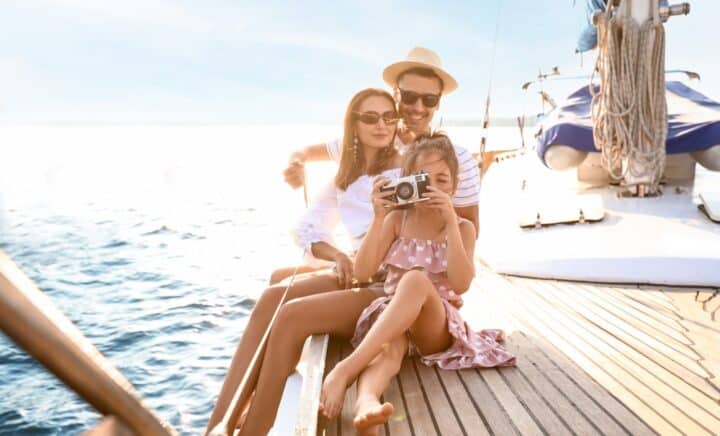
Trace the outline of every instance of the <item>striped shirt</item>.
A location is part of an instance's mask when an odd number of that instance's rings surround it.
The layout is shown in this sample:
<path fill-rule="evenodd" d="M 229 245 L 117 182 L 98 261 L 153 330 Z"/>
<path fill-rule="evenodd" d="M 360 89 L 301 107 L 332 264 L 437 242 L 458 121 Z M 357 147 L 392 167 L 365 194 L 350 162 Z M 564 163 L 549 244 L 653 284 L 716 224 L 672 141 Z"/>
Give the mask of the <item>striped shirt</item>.
<path fill-rule="evenodd" d="M 480 189 L 479 176 L 479 171 L 477 163 L 470 152 L 466 148 L 453 144 L 454 146 L 459 165 L 457 190 L 453 198 L 453 203 L 455 207 L 465 207 L 479 204 L 479 193 Z M 336 139 L 326 143 L 327 151 L 332 160 L 339 163 L 342 150 L 340 139 Z M 409 145 L 405 144 L 396 136 L 395 144 L 402 154 Z"/>

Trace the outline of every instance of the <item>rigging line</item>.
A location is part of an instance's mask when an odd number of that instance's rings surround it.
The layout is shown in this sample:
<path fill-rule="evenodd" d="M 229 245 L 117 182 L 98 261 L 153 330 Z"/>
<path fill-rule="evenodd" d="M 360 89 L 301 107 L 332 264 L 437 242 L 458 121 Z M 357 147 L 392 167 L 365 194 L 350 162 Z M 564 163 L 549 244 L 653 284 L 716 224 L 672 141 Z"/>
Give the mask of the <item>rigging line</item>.
<path fill-rule="evenodd" d="M 265 349 L 271 331 L 277 317 L 284 303 L 286 302 L 289 290 L 293 285 L 301 265 L 298 263 L 295 267 L 287 285 L 284 290 L 283 293 L 257 348 L 253 354 L 250 362 L 244 373 L 240 382 L 234 392 L 232 398 L 219 422 L 209 431 L 209 436 L 229 436 L 237 426 L 245 407 L 249 404 L 250 398 L 255 387 Z M 309 206 L 308 197 L 307 181 L 305 175 L 303 177 L 303 196 L 306 210 Z M 304 248 L 302 257 L 305 258 L 308 253 L 308 248 Z"/>
<path fill-rule="evenodd" d="M 234 393 L 230 403 L 221 419 L 211 430 L 208 436 L 228 436 L 233 434 L 234 429 L 238 426 L 243 410 L 250 400 L 256 384 L 265 350 L 269 337 L 270 333 L 283 305 L 286 301 L 289 290 L 293 285 L 299 269 L 300 263 L 295 268 L 265 331 L 239 384 Z M 304 257 L 307 253 L 307 248 L 303 252 Z"/>
<path fill-rule="evenodd" d="M 497 49 L 497 44 L 499 32 L 499 27 L 500 15 L 502 7 L 502 0 L 498 0 L 498 4 L 495 23 L 495 28 L 493 44 L 493 49 L 490 64 L 490 71 L 484 116 L 483 117 L 482 132 L 479 156 L 481 169 L 484 157 L 487 140 L 489 124 L 489 112 L 490 100 L 495 61 Z"/>

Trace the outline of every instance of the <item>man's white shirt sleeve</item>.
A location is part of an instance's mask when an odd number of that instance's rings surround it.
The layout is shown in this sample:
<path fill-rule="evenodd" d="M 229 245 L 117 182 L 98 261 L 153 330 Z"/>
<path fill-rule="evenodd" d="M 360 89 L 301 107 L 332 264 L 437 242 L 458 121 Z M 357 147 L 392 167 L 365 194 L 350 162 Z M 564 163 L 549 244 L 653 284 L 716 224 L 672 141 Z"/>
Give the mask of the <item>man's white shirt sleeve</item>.
<path fill-rule="evenodd" d="M 455 149 L 458 161 L 458 183 L 456 192 L 453 198 L 453 205 L 457 207 L 464 207 L 476 205 L 479 203 L 480 182 L 478 165 L 469 150 L 459 146 L 455 146 Z"/>
<path fill-rule="evenodd" d="M 339 163 L 340 161 L 342 152 L 341 141 L 339 138 L 326 142 L 326 146 L 328 154 L 332 160 Z"/>

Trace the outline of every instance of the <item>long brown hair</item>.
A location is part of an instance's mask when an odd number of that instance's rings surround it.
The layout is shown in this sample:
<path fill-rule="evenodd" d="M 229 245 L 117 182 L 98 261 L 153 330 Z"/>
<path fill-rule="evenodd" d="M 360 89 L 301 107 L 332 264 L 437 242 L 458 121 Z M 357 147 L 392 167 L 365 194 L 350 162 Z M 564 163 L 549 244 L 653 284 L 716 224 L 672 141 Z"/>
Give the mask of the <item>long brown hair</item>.
<path fill-rule="evenodd" d="M 373 96 L 386 97 L 395 111 L 395 103 L 391 94 L 381 89 L 373 88 L 366 88 L 354 95 L 349 104 L 345 114 L 341 158 L 338 171 L 335 178 L 335 185 L 344 191 L 352 183 L 364 174 L 367 162 L 362 144 L 358 144 L 357 151 L 357 159 L 353 148 L 353 141 L 356 135 L 356 118 L 354 114 L 362 103 L 369 97 Z M 393 134 L 390 144 L 382 150 L 368 167 L 367 175 L 376 175 L 387 169 L 397 153 L 394 146 L 395 134 Z"/>
<path fill-rule="evenodd" d="M 422 136 L 415 141 L 417 141 L 404 156 L 402 168 L 402 175 L 407 176 L 412 174 L 417 160 L 420 155 L 431 153 L 437 153 L 448 166 L 453 183 L 453 191 L 457 188 L 458 180 L 458 171 L 459 165 L 455 149 L 447 135 L 442 132 L 436 132 L 426 136 Z"/>

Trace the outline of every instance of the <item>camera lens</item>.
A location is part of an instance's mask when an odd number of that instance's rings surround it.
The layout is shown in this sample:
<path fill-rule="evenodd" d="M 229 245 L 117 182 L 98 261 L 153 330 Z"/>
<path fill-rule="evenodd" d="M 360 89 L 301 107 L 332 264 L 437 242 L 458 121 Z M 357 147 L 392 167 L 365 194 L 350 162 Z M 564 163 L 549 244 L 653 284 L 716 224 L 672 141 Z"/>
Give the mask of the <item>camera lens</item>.
<path fill-rule="evenodd" d="M 414 188 L 410 183 L 404 182 L 397 185 L 396 190 L 396 194 L 398 198 L 404 200 L 408 200 L 412 198 L 414 193 Z"/>

